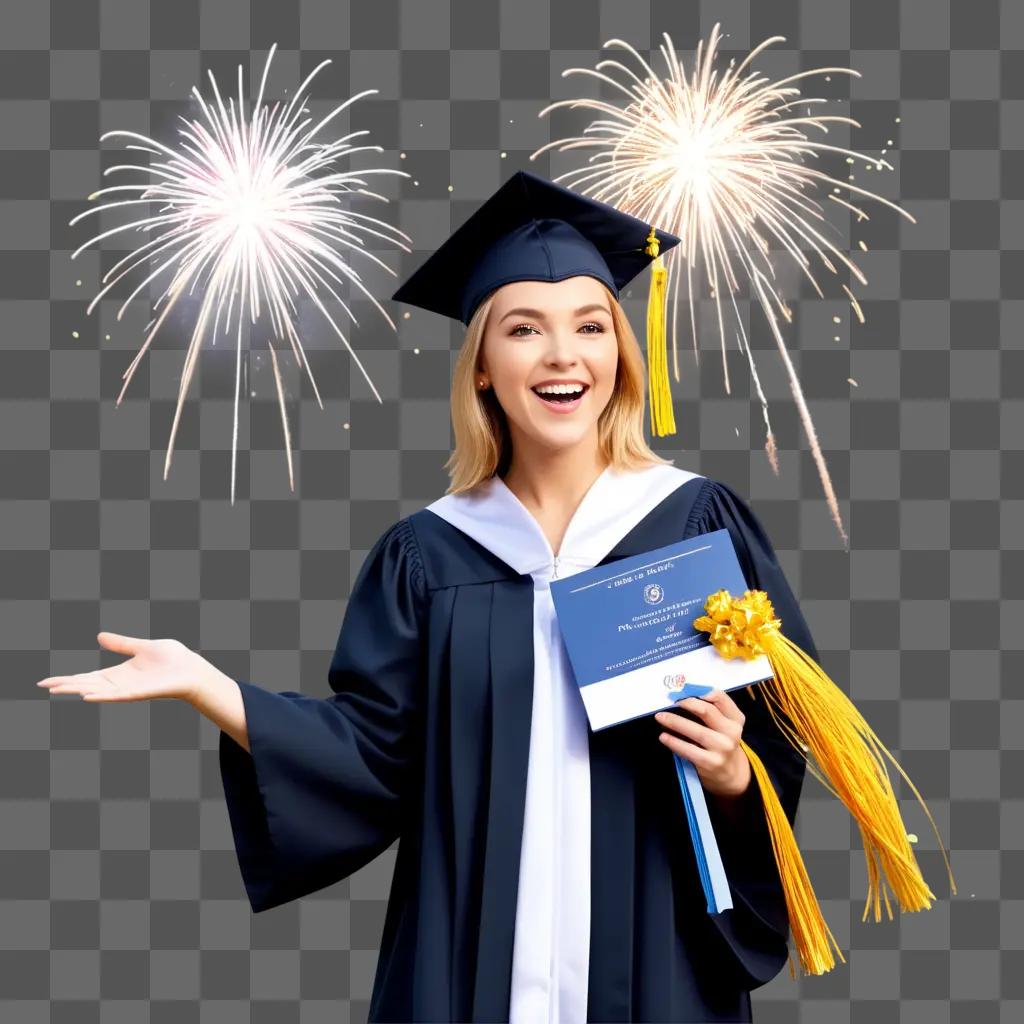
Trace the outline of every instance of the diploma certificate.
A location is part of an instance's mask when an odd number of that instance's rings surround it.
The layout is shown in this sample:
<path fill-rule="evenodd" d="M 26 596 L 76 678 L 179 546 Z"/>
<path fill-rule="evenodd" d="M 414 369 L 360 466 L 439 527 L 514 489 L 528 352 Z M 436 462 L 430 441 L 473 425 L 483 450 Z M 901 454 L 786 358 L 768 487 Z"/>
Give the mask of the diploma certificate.
<path fill-rule="evenodd" d="M 706 632 L 694 629 L 693 621 L 705 613 L 704 605 L 709 595 L 723 588 L 738 597 L 748 588 L 728 530 L 720 529 L 687 540 L 602 565 L 549 582 L 558 624 L 592 729 L 595 731 L 675 705 L 669 694 L 690 683 L 727 691 L 772 677 L 771 665 L 764 655 L 750 661 L 720 657 Z"/>

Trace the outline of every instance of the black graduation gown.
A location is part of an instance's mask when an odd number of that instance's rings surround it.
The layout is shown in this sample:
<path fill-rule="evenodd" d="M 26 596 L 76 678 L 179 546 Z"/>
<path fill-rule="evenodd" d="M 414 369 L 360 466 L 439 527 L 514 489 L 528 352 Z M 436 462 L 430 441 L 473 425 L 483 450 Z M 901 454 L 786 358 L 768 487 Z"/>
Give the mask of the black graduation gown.
<path fill-rule="evenodd" d="M 368 554 L 352 589 L 329 671 L 330 697 L 319 698 L 292 691 L 277 693 L 241 680 L 251 754 L 221 731 L 219 761 L 240 870 L 254 913 L 275 907 L 346 878 L 400 839 L 369 1015 L 371 1021 L 507 1021 L 531 719 L 533 582 L 445 520 L 423 509 L 388 528 Z M 587 1021 L 751 1021 L 749 991 L 772 980 L 787 963 L 788 918 L 757 784 L 752 780 L 736 825 L 707 799 L 736 905 L 716 915 L 707 912 L 671 752 L 656 739 L 661 728 L 652 716 L 589 734 L 592 808 L 591 923 Z M 600 565 L 713 530 L 728 528 L 749 587 L 766 590 L 788 637 L 818 659 L 809 630 L 762 525 L 742 498 L 720 481 L 698 476 L 679 487 L 625 534 Z M 763 700 L 749 687 L 730 693 L 745 714 L 744 738 L 760 756 L 793 823 L 807 764 L 774 725 Z"/>

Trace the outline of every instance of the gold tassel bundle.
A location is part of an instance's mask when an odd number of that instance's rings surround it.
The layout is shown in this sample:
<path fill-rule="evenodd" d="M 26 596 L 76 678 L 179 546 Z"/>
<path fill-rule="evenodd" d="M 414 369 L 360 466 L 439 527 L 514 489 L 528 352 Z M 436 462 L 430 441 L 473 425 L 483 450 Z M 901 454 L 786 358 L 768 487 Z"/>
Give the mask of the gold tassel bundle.
<path fill-rule="evenodd" d="M 651 279 L 648 300 L 646 341 L 649 382 L 649 403 L 651 415 L 651 427 L 653 436 L 662 436 L 675 433 L 676 429 L 667 366 L 667 346 L 665 312 L 668 269 L 664 266 L 655 229 L 651 227 L 644 253 L 655 258 L 651 265 Z"/>
<path fill-rule="evenodd" d="M 890 759 L 907 781 L 932 824 L 944 856 L 953 894 L 957 889 L 936 825 L 917 789 L 850 700 L 810 656 L 783 634 L 765 590 L 746 590 L 739 599 L 722 589 L 708 596 L 704 615 L 694 620 L 694 628 L 708 632 L 711 643 L 723 657 L 749 660 L 765 654 L 775 676 L 757 685 L 778 728 L 807 761 L 809 769 L 844 804 L 858 823 L 865 851 L 869 890 L 863 921 L 873 901 L 876 921 L 881 919 L 879 896 L 884 896 L 888 917 L 894 916 L 883 882 L 889 882 L 903 911 L 929 909 L 934 894 L 925 883 L 900 816 L 899 807 L 881 753 Z M 823 918 L 790 825 L 768 773 L 754 751 L 740 739 L 764 800 L 774 854 L 783 886 L 793 938 L 805 973 L 822 974 L 835 966 L 828 940 L 836 943 Z M 776 708 L 787 717 L 793 728 L 779 719 Z"/>

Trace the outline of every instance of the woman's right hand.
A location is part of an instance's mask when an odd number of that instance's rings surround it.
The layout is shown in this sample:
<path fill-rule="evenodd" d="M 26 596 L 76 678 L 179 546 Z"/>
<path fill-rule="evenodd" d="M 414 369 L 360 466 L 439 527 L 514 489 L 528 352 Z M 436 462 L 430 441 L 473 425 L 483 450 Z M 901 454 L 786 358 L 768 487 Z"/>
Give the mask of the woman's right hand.
<path fill-rule="evenodd" d="M 130 637 L 108 632 L 100 632 L 97 637 L 100 644 L 108 650 L 130 656 L 128 660 L 116 665 L 78 674 L 49 677 L 38 682 L 38 686 L 47 688 L 52 693 L 79 693 L 84 700 L 109 701 L 127 701 L 166 698 L 192 700 L 203 678 L 216 670 L 206 659 L 175 639 L 151 639 Z"/>

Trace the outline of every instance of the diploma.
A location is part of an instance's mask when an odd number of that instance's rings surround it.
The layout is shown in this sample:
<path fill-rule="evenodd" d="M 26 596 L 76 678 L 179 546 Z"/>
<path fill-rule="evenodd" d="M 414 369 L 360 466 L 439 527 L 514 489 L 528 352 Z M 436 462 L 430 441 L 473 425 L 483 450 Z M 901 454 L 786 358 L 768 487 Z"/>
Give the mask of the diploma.
<path fill-rule="evenodd" d="M 706 632 L 693 628 L 693 620 L 704 614 L 708 595 L 722 589 L 741 594 L 747 585 L 727 529 L 722 529 L 549 582 L 558 624 L 591 727 L 595 731 L 673 707 L 679 697 L 746 686 L 773 676 L 768 657 L 724 659 L 716 652 Z M 716 913 L 734 906 L 698 772 L 690 761 L 674 753 L 675 765 L 709 913 Z"/>

